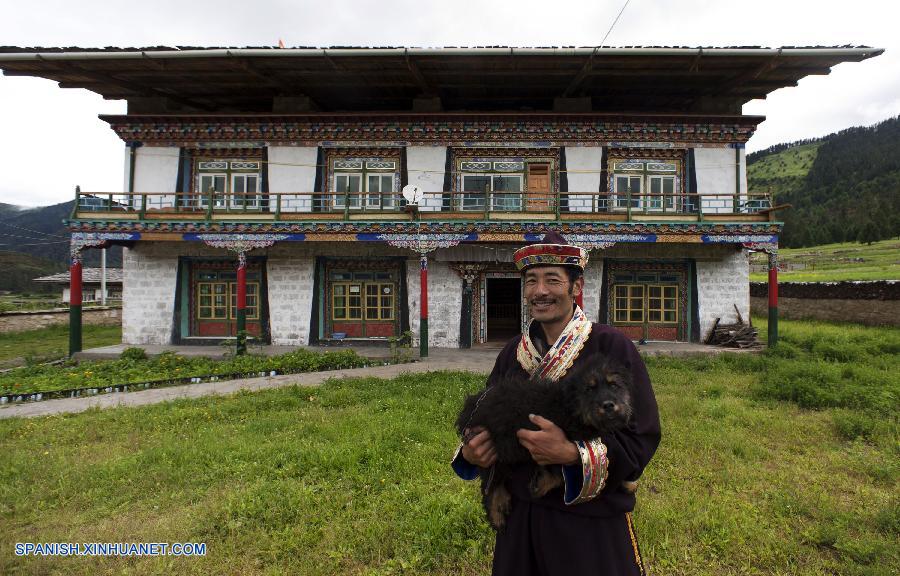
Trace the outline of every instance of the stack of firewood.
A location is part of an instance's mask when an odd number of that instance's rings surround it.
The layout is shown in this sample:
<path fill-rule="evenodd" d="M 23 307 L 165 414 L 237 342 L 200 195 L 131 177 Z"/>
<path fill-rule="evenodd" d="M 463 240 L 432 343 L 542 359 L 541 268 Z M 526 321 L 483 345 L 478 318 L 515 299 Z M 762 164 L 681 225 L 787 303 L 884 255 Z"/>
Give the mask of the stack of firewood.
<path fill-rule="evenodd" d="M 761 344 L 758 339 L 758 330 L 748 323 L 745 323 L 735 304 L 734 308 L 737 315 L 737 323 L 733 324 L 724 324 L 720 322 L 722 318 L 716 318 L 712 328 L 705 341 L 705 344 L 718 346 L 744 349 L 753 348 L 759 348 Z"/>

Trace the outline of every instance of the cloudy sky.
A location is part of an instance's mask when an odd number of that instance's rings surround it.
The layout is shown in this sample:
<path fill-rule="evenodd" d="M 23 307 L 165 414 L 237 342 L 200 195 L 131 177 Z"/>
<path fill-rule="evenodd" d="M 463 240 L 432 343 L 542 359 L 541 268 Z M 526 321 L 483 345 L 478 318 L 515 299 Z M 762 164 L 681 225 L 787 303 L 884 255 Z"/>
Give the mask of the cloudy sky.
<path fill-rule="evenodd" d="M 16 46 L 249 46 L 276 45 L 281 38 L 287 46 L 542 46 L 598 46 L 626 0 L 587 0 L 457 0 L 453 1 L 405 0 L 356 1 L 260 0 L 253 2 L 226 0 L 149 0 L 139 3 L 114 0 L 38 0 L 16 2 L 16 11 L 6 10 L 0 24 L 0 44 Z M 812 46 L 865 45 L 887 49 L 882 56 L 863 62 L 838 65 L 829 76 L 815 76 L 744 106 L 744 113 L 768 117 L 748 144 L 749 152 L 777 143 L 824 135 L 847 127 L 871 124 L 900 114 L 900 4 L 893 0 L 630 0 L 604 46 Z M 0 202 L 28 206 L 54 204 L 72 199 L 76 183 L 87 191 L 106 192 L 123 190 L 124 145 L 96 115 L 125 113 L 125 102 L 107 101 L 85 90 L 62 89 L 49 80 L 19 77 L 0 77 Z"/>

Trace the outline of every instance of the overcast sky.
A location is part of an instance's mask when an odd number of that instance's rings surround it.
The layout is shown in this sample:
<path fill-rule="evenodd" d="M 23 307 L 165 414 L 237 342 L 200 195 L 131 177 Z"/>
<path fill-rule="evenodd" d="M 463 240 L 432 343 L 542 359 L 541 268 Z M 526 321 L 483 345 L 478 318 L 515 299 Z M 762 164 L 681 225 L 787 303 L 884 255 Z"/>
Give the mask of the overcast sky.
<path fill-rule="evenodd" d="M 16 2 L 16 10 L 5 10 L 0 23 L 0 44 L 18 46 L 140 47 L 161 45 L 220 46 L 275 46 L 281 38 L 287 46 L 542 46 L 598 46 L 626 0 L 507 0 L 457 0 L 453 1 L 403 0 L 357 1 L 258 0 L 254 2 L 221 0 L 147 0 L 140 3 L 115 0 L 37 0 Z M 604 46 L 812 46 L 865 45 L 887 49 L 883 55 L 864 62 L 837 65 L 829 76 L 814 76 L 744 106 L 744 113 L 768 117 L 747 145 L 750 152 L 781 142 L 820 136 L 852 126 L 871 124 L 900 114 L 900 4 L 894 0 L 743 0 L 630 0 Z M 62 89 L 49 80 L 20 77 L 0 77 L 0 202 L 28 206 L 45 205 L 72 200 L 76 183 L 86 191 L 123 191 L 124 145 L 96 115 L 125 113 L 125 102 L 109 101 L 82 89 Z"/>

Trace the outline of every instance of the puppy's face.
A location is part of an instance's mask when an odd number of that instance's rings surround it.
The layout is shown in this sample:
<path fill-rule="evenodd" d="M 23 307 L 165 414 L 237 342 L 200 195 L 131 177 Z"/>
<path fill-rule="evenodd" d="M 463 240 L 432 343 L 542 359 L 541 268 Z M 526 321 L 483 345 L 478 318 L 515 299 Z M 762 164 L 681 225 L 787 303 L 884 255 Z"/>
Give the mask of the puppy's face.
<path fill-rule="evenodd" d="M 593 427 L 603 429 L 614 429 L 626 425 L 632 414 L 631 393 L 628 376 L 619 368 L 605 365 L 596 369 L 588 370 L 584 373 L 583 377 L 572 383 L 577 397 L 576 407 L 582 420 Z"/>

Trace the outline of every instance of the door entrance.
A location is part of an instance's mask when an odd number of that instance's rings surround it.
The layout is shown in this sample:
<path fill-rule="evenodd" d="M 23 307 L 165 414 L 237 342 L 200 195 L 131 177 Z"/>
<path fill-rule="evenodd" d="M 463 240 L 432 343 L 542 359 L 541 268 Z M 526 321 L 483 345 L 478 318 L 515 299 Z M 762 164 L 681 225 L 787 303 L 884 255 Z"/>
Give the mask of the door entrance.
<path fill-rule="evenodd" d="M 519 277 L 514 278 L 488 278 L 486 289 L 486 341 L 506 341 L 521 332 L 521 312 L 522 308 L 521 281 Z"/>

